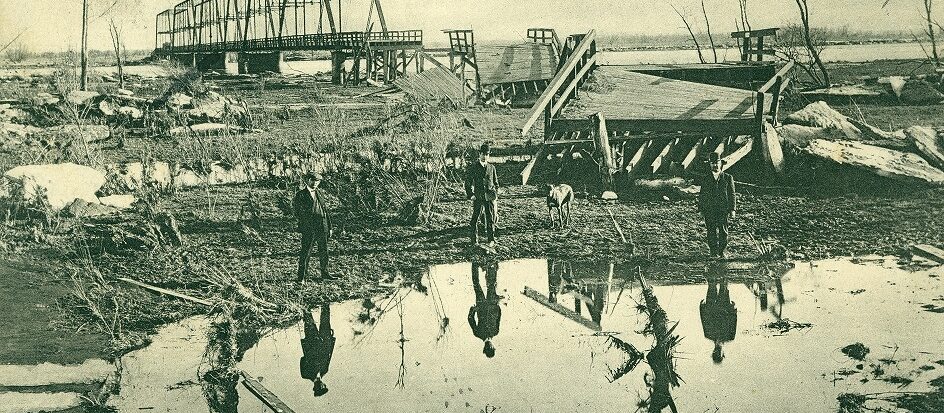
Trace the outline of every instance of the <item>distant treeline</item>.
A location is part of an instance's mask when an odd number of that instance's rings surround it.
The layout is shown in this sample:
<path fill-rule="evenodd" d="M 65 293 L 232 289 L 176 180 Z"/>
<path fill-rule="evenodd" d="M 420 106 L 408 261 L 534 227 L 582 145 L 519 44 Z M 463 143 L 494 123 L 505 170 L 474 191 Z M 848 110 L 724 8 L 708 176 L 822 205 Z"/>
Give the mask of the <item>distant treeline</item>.
<path fill-rule="evenodd" d="M 602 33 L 598 35 L 598 42 L 603 49 L 657 49 L 688 48 L 693 47 L 691 37 L 682 29 L 679 33 L 651 35 L 647 34 L 624 34 Z M 813 28 L 814 36 L 827 44 L 887 43 L 904 42 L 914 42 L 914 37 L 909 32 L 885 32 L 856 30 L 844 27 L 842 28 Z M 736 46 L 736 41 L 729 36 L 730 30 L 713 29 L 713 37 L 717 46 Z M 796 26 L 782 27 L 778 37 L 785 39 L 795 38 L 790 32 L 797 30 Z M 709 37 L 706 32 L 694 33 L 703 47 L 710 47 Z"/>

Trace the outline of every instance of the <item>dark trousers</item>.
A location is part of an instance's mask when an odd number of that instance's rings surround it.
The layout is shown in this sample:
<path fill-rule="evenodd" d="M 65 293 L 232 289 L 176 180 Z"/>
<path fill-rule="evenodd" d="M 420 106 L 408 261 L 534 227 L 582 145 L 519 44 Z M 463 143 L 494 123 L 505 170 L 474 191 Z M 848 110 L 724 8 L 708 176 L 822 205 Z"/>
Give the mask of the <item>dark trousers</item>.
<path fill-rule="evenodd" d="M 706 228 L 707 228 L 707 236 L 709 248 L 712 255 L 720 254 L 724 252 L 728 242 L 728 225 L 727 214 L 720 213 L 716 214 L 709 213 L 704 215 Z"/>
<path fill-rule="evenodd" d="M 327 276 L 328 260 L 328 248 L 327 250 L 328 235 L 327 231 L 308 231 L 302 233 L 301 248 L 299 255 L 298 270 L 298 280 L 306 279 L 309 260 L 313 246 L 317 241 L 320 266 L 321 276 Z"/>
<path fill-rule="evenodd" d="M 473 209 L 472 218 L 470 224 L 472 242 L 477 242 L 478 234 L 477 224 L 484 211 L 485 226 L 485 234 L 489 242 L 494 240 L 496 209 L 496 200 L 480 200 L 477 196 L 473 203 Z"/>

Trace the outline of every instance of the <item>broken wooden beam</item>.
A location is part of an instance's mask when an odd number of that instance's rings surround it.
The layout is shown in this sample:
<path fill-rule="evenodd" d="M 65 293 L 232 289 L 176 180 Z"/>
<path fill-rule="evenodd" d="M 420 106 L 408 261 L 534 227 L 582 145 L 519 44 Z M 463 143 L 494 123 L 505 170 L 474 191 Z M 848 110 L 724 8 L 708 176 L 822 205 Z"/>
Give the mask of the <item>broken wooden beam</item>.
<path fill-rule="evenodd" d="M 522 136 L 526 136 L 539 117 L 545 112 L 545 108 L 550 106 L 557 93 L 582 59 L 584 54 L 591 49 L 591 45 L 595 43 L 595 30 L 590 30 L 575 48 L 573 52 L 561 68 L 535 103 L 525 123 L 522 127 Z"/>
<path fill-rule="evenodd" d="M 277 413 L 294 413 L 294 411 L 289 407 L 273 393 L 266 388 L 257 380 L 251 377 L 247 373 L 240 371 L 243 378 L 242 384 L 265 405 L 270 409 Z"/>
<path fill-rule="evenodd" d="M 574 311 L 567 308 L 556 302 L 552 302 L 545 296 L 529 287 L 525 287 L 523 293 L 527 297 L 548 308 L 567 318 L 584 326 L 585 327 L 594 331 L 601 331 L 602 329 L 599 324 L 582 317 Z"/>
<path fill-rule="evenodd" d="M 751 152 L 753 145 L 753 138 L 748 138 L 740 147 L 727 156 L 723 157 L 722 172 L 732 167 Z"/>
<path fill-rule="evenodd" d="M 162 294 L 171 296 L 207 306 L 213 306 L 213 302 L 171 290 L 151 285 L 145 283 L 122 277 L 123 278 L 118 278 L 118 280 L 152 291 Z"/>
<path fill-rule="evenodd" d="M 940 264 L 944 264 L 944 250 L 938 248 L 931 245 L 923 244 L 919 244 L 911 246 L 911 251 L 913 255 L 919 256 L 936 262 Z"/>

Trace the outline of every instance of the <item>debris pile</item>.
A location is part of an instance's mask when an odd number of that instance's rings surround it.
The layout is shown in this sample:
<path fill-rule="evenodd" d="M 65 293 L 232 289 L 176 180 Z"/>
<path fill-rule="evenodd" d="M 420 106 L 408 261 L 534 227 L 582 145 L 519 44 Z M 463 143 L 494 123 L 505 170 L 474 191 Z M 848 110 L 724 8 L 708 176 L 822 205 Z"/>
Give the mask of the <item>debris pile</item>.
<path fill-rule="evenodd" d="M 836 164 L 851 166 L 876 175 L 911 184 L 944 185 L 944 150 L 944 137 L 941 132 L 930 128 L 917 126 L 893 132 L 887 132 L 870 125 L 851 119 L 828 106 L 825 102 L 820 101 L 786 117 L 785 124 L 777 129 L 782 142 L 798 151 Z"/>

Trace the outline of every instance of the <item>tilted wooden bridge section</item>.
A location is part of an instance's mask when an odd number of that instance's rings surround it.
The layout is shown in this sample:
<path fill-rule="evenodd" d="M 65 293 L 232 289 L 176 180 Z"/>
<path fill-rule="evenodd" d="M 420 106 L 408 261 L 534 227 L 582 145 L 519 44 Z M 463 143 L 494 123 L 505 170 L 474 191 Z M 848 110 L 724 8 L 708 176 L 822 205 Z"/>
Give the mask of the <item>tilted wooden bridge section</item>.
<path fill-rule="evenodd" d="M 777 139 L 767 132 L 777 122 L 782 93 L 789 84 L 793 63 L 788 63 L 777 70 L 774 62 L 762 63 L 751 61 L 716 64 L 679 65 L 650 67 L 645 65 L 623 66 L 598 65 L 595 32 L 591 31 L 582 37 L 528 114 L 521 133 L 526 136 L 542 116 L 544 144 L 538 155 L 522 174 L 523 182 L 527 181 L 536 163 L 545 157 L 558 152 L 565 157 L 578 145 L 592 146 L 603 176 L 608 180 L 617 174 L 630 177 L 647 177 L 655 174 L 675 176 L 684 175 L 713 152 L 723 156 L 728 169 L 752 152 L 758 153 L 775 170 L 781 167 L 782 155 Z M 744 89 L 678 79 L 698 78 L 725 79 L 735 76 L 743 78 Z M 775 74 L 756 90 L 751 90 L 760 75 L 765 76 Z M 745 48 L 744 58 L 767 53 Z M 732 35 L 751 37 L 751 33 L 737 33 Z M 766 29 L 762 33 L 766 35 L 776 30 Z"/>

